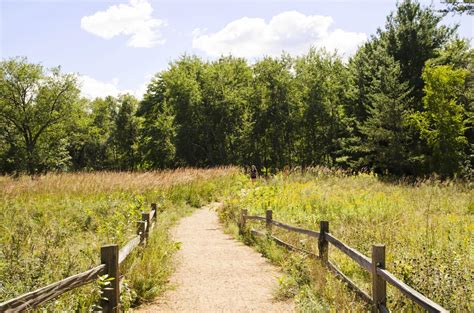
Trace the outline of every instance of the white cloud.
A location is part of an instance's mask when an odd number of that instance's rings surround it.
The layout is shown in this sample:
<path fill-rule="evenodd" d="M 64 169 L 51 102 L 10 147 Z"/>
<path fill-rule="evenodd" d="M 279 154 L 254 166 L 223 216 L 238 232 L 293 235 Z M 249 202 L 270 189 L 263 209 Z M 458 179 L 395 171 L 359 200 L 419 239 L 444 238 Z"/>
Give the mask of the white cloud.
<path fill-rule="evenodd" d="M 147 87 L 149 81 L 148 74 L 146 78 L 145 76 L 146 81 L 134 90 L 126 89 L 119 89 L 119 80 L 115 78 L 108 82 L 100 81 L 86 75 L 78 75 L 78 79 L 80 86 L 82 96 L 91 100 L 100 97 L 112 96 L 116 97 L 122 94 L 128 93 L 135 96 L 137 99 L 142 99 Z"/>
<path fill-rule="evenodd" d="M 334 23 L 331 16 L 305 15 L 296 11 L 287 11 L 275 16 L 267 23 L 262 18 L 251 18 L 245 17 L 231 22 L 218 32 L 204 35 L 201 30 L 194 30 L 193 35 L 193 48 L 199 49 L 211 56 L 219 56 L 223 54 L 231 54 L 237 56 L 249 58 L 265 55 L 280 55 L 282 51 L 294 54 L 303 54 L 312 46 L 326 49 L 331 51 L 337 49 L 339 53 L 346 57 L 353 54 L 356 50 L 357 46 L 367 40 L 366 34 L 346 31 L 338 29 L 332 31 L 328 28 Z"/>
<path fill-rule="evenodd" d="M 97 97 L 104 97 L 109 95 L 113 96 L 117 96 L 122 92 L 118 87 L 118 80 L 114 79 L 109 82 L 103 82 L 86 75 L 81 75 L 77 77 L 81 87 L 81 92 L 82 96 L 87 97 L 85 98 L 93 99 Z"/>
<path fill-rule="evenodd" d="M 164 44 L 165 40 L 161 35 L 160 28 L 166 25 L 165 21 L 158 19 L 152 17 L 153 8 L 147 0 L 130 0 L 129 4 L 124 4 L 114 5 L 103 11 L 99 11 L 89 16 L 82 17 L 81 22 L 81 28 L 93 34 L 106 39 L 110 39 L 116 36 L 123 35 L 130 36 L 128 45 L 134 47 L 151 47 L 160 44 Z"/>

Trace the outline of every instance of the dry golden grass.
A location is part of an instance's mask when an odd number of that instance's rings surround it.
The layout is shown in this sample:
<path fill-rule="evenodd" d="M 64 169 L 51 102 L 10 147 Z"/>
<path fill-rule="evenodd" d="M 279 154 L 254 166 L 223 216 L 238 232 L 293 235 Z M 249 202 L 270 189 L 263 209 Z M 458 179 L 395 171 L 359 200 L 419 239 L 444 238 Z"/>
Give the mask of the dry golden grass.
<path fill-rule="evenodd" d="M 84 193 L 125 191 L 142 192 L 164 188 L 193 181 L 210 179 L 229 174 L 239 170 L 234 167 L 220 167 L 218 168 L 203 169 L 189 168 L 182 168 L 170 170 L 143 172 L 90 172 L 68 173 L 53 173 L 31 179 L 28 175 L 17 178 L 5 176 L 0 176 L 0 194 L 2 198 L 13 197 L 22 193 Z"/>

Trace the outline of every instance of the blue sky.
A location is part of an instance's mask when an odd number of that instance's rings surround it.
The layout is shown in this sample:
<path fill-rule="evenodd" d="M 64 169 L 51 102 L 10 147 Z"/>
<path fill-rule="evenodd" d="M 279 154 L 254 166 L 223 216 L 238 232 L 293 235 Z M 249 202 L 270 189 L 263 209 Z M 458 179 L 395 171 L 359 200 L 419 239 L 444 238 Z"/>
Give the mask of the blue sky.
<path fill-rule="evenodd" d="M 353 0 L 328 1 L 318 0 L 220 0 L 194 1 L 174 0 L 125 0 L 121 1 L 85 0 L 0 0 L 0 58 L 27 56 L 30 61 L 41 63 L 48 67 L 61 65 L 64 72 L 74 72 L 79 74 L 85 96 L 91 97 L 130 92 L 140 96 L 153 74 L 167 67 L 168 63 L 184 53 L 197 55 L 211 59 L 222 54 L 232 54 L 254 60 L 266 55 L 279 55 L 283 49 L 292 54 L 304 53 L 311 45 L 337 50 L 348 58 L 361 43 L 385 23 L 386 16 L 394 9 L 396 1 L 376 0 L 359 1 Z M 444 19 L 445 24 L 460 23 L 459 35 L 466 38 L 473 39 L 474 16 L 449 16 Z M 435 6 L 441 6 L 439 1 L 434 1 Z M 432 1 L 420 1 L 429 5 Z"/>

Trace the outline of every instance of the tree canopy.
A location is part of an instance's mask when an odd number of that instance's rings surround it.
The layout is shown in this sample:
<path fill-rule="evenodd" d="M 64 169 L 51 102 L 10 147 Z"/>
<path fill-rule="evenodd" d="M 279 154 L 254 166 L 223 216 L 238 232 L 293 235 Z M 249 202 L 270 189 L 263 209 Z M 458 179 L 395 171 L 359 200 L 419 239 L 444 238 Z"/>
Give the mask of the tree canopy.
<path fill-rule="evenodd" d="M 60 73 L 60 68 L 46 69 L 40 65 L 28 63 L 27 58 L 19 58 L 0 62 L 0 115 L 3 137 L 7 146 L 6 151 L 14 161 L 14 166 L 26 169 L 31 174 L 63 165 L 66 157 L 64 146 L 65 142 L 61 138 L 60 133 L 64 130 L 64 126 L 74 115 L 76 108 L 79 92 L 74 75 Z"/>
<path fill-rule="evenodd" d="M 261 170 L 282 168 L 286 166 L 314 166 L 343 167 L 354 171 L 369 170 L 384 174 L 421 176 L 435 174 L 445 177 L 460 175 L 471 177 L 473 160 L 474 52 L 468 41 L 458 38 L 456 28 L 442 25 L 442 16 L 431 7 L 424 7 L 415 1 L 406 0 L 397 4 L 396 10 L 389 15 L 385 24 L 347 61 L 337 54 L 314 48 L 300 56 L 265 57 L 253 63 L 231 56 L 206 61 L 195 56 L 183 55 L 153 77 L 141 101 L 128 94 L 89 100 L 80 97 L 80 88 L 74 75 L 61 73 L 60 68 L 47 69 L 24 58 L 4 59 L 0 64 L 0 172 L 5 173 L 37 173 L 54 170 L 135 170 L 186 166 L 255 165 Z"/>

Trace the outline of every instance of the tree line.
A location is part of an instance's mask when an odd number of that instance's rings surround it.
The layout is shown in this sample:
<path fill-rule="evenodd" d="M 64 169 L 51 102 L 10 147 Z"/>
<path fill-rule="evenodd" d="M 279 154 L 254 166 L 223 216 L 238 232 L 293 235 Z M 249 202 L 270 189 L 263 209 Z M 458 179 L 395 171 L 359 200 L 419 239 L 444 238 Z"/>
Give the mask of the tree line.
<path fill-rule="evenodd" d="M 314 166 L 341 167 L 356 171 L 369 170 L 384 174 L 421 176 L 435 174 L 445 177 L 472 175 L 473 147 L 474 52 L 469 42 L 458 37 L 456 28 L 440 24 L 444 16 L 430 7 L 422 7 L 418 2 L 406 0 L 397 4 L 397 9 L 387 17 L 385 26 L 381 28 L 347 61 L 337 54 L 314 48 L 300 56 L 265 57 L 252 64 L 242 58 L 224 56 L 211 62 L 189 55 L 182 56 L 153 77 L 141 102 L 129 94 L 92 100 L 82 99 L 75 75 L 61 73 L 60 68 L 47 69 L 24 58 L 15 58 L 2 61 L 0 65 L 0 172 L 33 174 L 56 170 L 143 170 L 184 166 L 255 165 L 260 169 L 275 169 L 287 166 Z"/>

